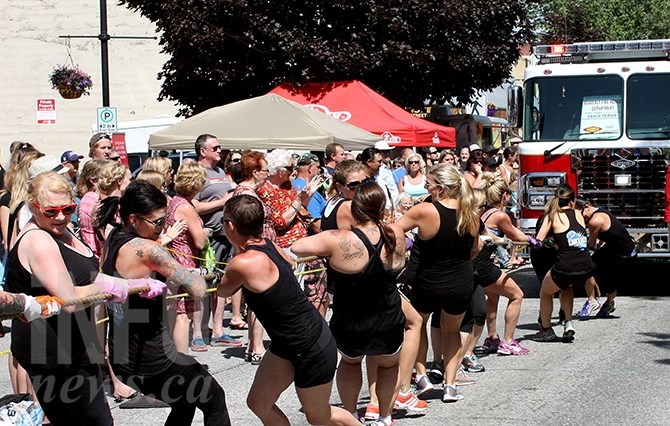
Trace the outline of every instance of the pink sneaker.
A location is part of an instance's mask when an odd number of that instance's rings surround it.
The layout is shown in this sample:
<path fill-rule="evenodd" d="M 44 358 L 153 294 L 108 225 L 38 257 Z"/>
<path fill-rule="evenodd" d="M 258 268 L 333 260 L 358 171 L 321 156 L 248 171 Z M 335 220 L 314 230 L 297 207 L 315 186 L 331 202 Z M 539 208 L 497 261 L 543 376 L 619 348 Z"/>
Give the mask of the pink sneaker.
<path fill-rule="evenodd" d="M 529 353 L 528 349 L 520 345 L 518 341 L 513 339 L 509 342 L 501 341 L 497 351 L 498 355 L 525 355 Z"/>

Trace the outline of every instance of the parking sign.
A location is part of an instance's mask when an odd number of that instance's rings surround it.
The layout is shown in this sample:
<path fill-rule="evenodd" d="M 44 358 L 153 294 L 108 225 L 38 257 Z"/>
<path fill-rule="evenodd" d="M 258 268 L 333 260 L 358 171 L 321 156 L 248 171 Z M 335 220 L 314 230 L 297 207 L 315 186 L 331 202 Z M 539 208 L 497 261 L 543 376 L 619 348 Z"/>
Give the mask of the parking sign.
<path fill-rule="evenodd" d="M 115 107 L 101 107 L 97 109 L 97 120 L 98 132 L 110 134 L 117 131 L 117 111 Z"/>

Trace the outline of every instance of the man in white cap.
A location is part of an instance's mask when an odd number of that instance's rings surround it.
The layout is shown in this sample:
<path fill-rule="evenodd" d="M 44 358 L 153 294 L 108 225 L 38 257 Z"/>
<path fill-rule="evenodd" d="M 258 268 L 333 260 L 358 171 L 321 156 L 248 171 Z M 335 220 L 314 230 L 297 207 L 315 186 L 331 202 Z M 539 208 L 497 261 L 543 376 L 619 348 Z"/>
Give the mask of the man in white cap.
<path fill-rule="evenodd" d="M 33 161 L 29 168 L 29 178 L 30 180 L 34 179 L 37 175 L 43 172 L 49 171 L 53 171 L 59 174 L 65 175 L 70 170 L 60 162 L 57 157 L 50 155 L 45 155 Z"/>
<path fill-rule="evenodd" d="M 393 210 L 397 204 L 399 193 L 392 170 L 390 168 L 384 160 L 386 158 L 390 158 L 390 155 L 392 148 L 386 141 L 382 140 L 375 143 L 375 149 L 382 155 L 382 160 L 375 179 L 379 185 L 386 189 L 387 197 L 387 210 Z"/>

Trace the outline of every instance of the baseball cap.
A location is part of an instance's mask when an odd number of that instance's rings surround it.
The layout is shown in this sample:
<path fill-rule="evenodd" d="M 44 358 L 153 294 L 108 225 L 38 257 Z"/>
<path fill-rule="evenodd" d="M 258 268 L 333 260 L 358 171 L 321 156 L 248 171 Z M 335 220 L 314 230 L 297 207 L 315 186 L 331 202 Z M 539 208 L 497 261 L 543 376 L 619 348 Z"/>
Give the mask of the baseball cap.
<path fill-rule="evenodd" d="M 482 148 L 477 144 L 472 143 L 469 147 L 470 152 L 478 150 L 480 150 L 481 152 Z"/>
<path fill-rule="evenodd" d="M 79 160 L 84 158 L 84 156 L 76 153 L 76 152 L 69 150 L 64 152 L 63 152 L 60 158 L 61 159 L 61 163 L 78 161 Z"/>
<path fill-rule="evenodd" d="M 388 143 L 386 140 L 380 140 L 375 143 L 374 146 L 377 150 L 389 150 L 393 149 Z"/>
<path fill-rule="evenodd" d="M 96 133 L 90 138 L 89 143 L 89 147 L 93 147 L 99 140 L 103 139 L 107 139 L 112 140 L 111 136 L 105 133 Z"/>
<path fill-rule="evenodd" d="M 306 165 L 317 164 L 319 163 L 319 158 L 314 154 L 308 152 L 303 154 L 300 157 L 297 163 L 298 166 L 302 166 Z"/>
<path fill-rule="evenodd" d="M 36 159 L 32 163 L 29 168 L 29 175 L 31 180 L 41 173 L 48 171 L 53 171 L 59 174 L 64 174 L 68 172 L 69 168 L 61 164 L 58 160 L 58 158 L 52 155 L 47 155 Z"/>

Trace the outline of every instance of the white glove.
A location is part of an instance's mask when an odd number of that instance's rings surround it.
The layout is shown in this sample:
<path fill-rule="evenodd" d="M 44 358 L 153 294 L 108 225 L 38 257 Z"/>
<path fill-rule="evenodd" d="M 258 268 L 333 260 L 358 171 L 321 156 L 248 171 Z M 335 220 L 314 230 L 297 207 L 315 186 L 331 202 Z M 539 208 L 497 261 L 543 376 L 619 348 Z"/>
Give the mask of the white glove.
<path fill-rule="evenodd" d="M 61 305 L 64 302 L 59 298 L 51 296 L 39 296 L 36 298 L 23 294 L 22 294 L 25 300 L 25 308 L 21 320 L 25 322 L 29 322 L 41 317 L 47 318 L 60 313 Z"/>
<path fill-rule="evenodd" d="M 485 235 L 480 235 L 479 237 L 485 246 L 489 246 L 494 245 L 493 239 L 491 236 Z"/>

